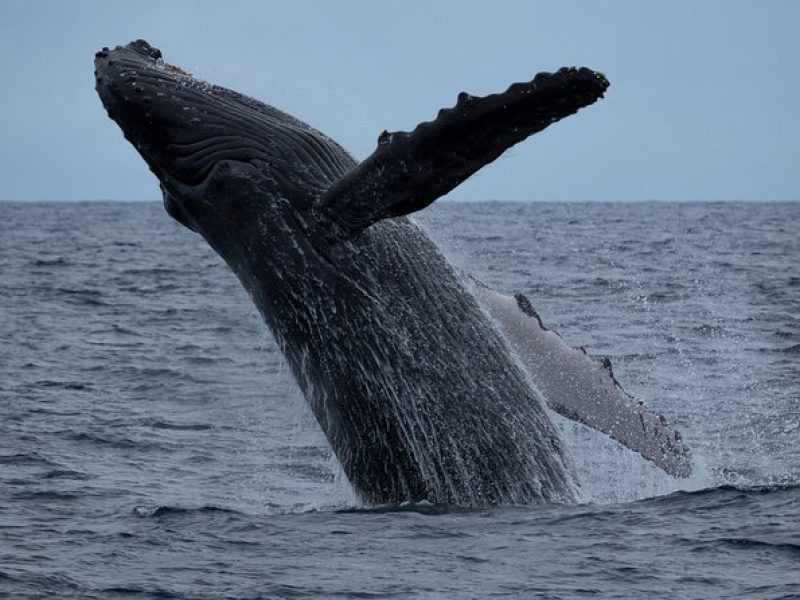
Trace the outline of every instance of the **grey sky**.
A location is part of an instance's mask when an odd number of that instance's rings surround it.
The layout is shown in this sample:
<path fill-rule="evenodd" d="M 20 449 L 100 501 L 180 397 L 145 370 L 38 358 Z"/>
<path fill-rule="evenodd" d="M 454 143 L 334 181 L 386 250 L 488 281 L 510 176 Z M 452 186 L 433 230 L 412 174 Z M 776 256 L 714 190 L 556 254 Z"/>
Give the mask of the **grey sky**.
<path fill-rule="evenodd" d="M 371 153 L 380 130 L 412 129 L 418 122 L 434 118 L 439 108 L 452 105 L 459 90 L 481 95 L 503 90 L 512 82 L 530 79 L 536 72 L 573 64 L 603 71 L 612 83 L 606 99 L 523 143 L 449 195 L 464 200 L 800 199 L 800 121 L 796 112 L 800 97 L 800 1 L 553 2 L 247 2 L 45 2 L 1 0 L 0 7 L 0 57 L 4 82 L 0 100 L 0 199 L 157 199 L 159 195 L 155 178 L 105 114 L 93 90 L 92 62 L 94 51 L 142 37 L 163 50 L 165 58 L 202 78 L 246 92 L 300 117 L 338 140 L 359 159 Z"/>

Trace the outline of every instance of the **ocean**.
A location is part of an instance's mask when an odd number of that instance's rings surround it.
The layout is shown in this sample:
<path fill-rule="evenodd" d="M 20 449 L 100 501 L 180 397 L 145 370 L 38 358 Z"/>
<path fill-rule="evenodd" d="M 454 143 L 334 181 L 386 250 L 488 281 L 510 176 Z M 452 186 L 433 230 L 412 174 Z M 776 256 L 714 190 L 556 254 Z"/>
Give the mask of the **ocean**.
<path fill-rule="evenodd" d="M 693 450 L 694 474 L 690 479 L 676 480 L 598 433 L 554 415 L 579 469 L 581 502 L 573 505 L 500 506 L 478 510 L 426 504 L 364 507 L 351 491 L 258 313 L 232 273 L 201 238 L 169 219 L 159 203 L 0 203 L 0 598 L 254 598 L 800 598 L 800 235 L 800 203 L 438 203 L 415 216 L 454 264 L 502 292 L 527 294 L 546 325 L 591 354 L 610 356 L 620 385 L 667 418 Z"/>

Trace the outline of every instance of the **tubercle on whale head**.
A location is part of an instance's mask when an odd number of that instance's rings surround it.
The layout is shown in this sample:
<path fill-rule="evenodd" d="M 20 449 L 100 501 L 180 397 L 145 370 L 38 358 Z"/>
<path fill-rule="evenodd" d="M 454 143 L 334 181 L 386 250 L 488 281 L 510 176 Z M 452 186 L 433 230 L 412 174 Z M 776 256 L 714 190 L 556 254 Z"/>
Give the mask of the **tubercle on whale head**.
<path fill-rule="evenodd" d="M 204 121 L 207 112 L 204 108 L 203 96 L 207 93 L 199 82 L 183 70 L 167 66 L 163 60 L 161 51 L 141 39 L 124 46 L 118 46 L 113 49 L 104 48 L 95 54 L 95 87 L 108 116 L 118 124 L 127 140 L 136 148 L 160 182 L 168 212 L 187 226 L 186 217 L 178 203 L 182 197 L 175 188 L 188 188 L 203 182 L 213 165 L 212 161 L 202 159 L 202 149 L 193 147 L 213 137 L 212 124 Z"/>

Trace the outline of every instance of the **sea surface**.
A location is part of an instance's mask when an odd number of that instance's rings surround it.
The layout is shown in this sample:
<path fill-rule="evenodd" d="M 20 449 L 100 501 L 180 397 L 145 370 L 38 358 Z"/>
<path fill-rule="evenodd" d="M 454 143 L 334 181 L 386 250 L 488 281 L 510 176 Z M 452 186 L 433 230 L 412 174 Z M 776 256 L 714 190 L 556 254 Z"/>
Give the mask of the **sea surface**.
<path fill-rule="evenodd" d="M 503 292 L 526 292 L 547 325 L 592 354 L 610 356 L 622 387 L 667 417 L 693 449 L 695 473 L 690 480 L 675 480 L 598 433 L 555 416 L 580 471 L 582 502 L 574 505 L 502 506 L 479 510 L 427 505 L 365 507 L 354 497 L 268 332 L 239 282 L 201 238 L 170 220 L 159 203 L 5 203 L 0 205 L 0 598 L 238 598 L 799 598 L 800 589 L 800 203 L 436 204 L 416 216 L 454 264 Z"/>

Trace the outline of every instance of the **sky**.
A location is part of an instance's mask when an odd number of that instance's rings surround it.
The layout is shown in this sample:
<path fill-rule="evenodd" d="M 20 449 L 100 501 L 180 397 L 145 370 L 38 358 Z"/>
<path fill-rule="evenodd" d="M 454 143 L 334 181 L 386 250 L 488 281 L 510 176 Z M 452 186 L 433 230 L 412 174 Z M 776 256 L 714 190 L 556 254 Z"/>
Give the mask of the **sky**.
<path fill-rule="evenodd" d="M 336 139 L 359 160 L 372 153 L 381 130 L 409 130 L 454 103 L 459 91 L 480 95 L 503 91 L 512 82 L 530 80 L 535 73 L 573 64 L 602 71 L 612 83 L 606 98 L 515 147 L 447 196 L 457 200 L 569 201 L 662 200 L 800 200 L 800 34 L 800 2 L 792 1 L 507 1 L 493 3 L 446 0 L 392 2 L 318 1 L 127 2 L 0 0 L 0 200 L 154 200 L 160 197 L 156 180 L 105 113 L 93 88 L 93 52 L 142 37 L 161 49 L 167 62 L 182 66 L 200 78 L 234 88 L 291 113 Z"/>

